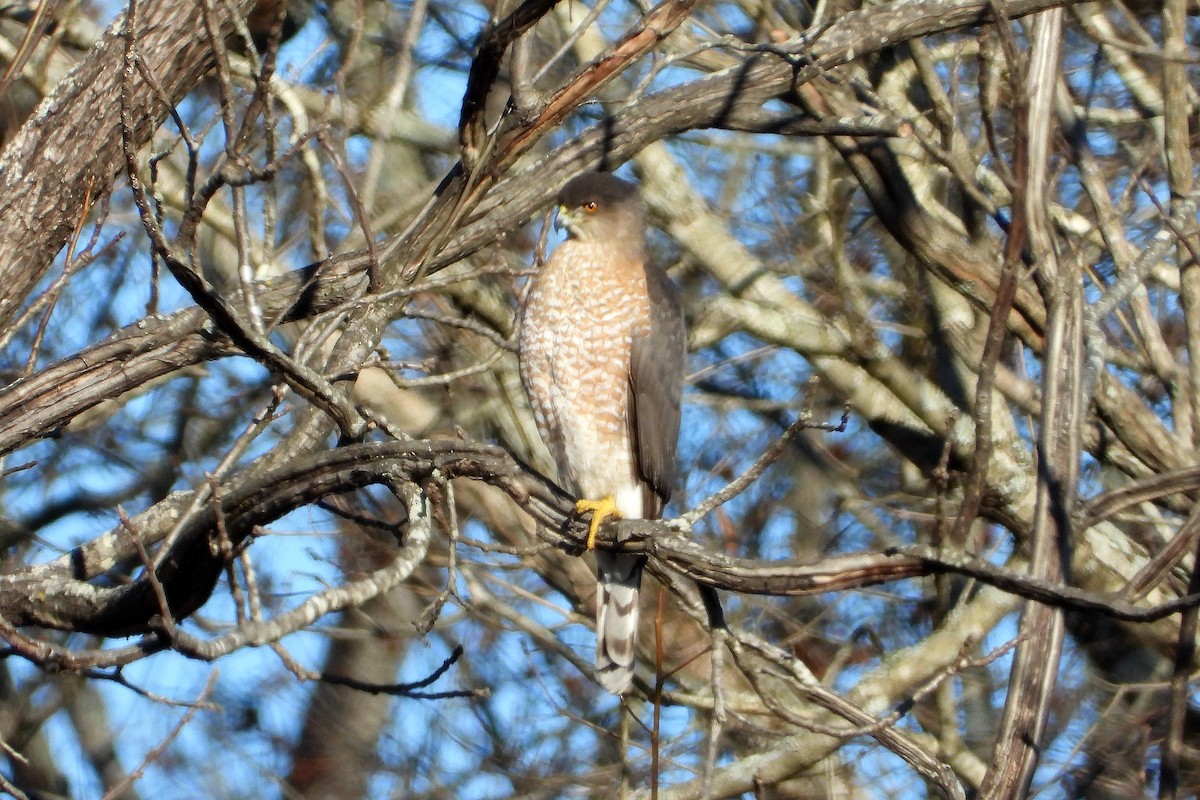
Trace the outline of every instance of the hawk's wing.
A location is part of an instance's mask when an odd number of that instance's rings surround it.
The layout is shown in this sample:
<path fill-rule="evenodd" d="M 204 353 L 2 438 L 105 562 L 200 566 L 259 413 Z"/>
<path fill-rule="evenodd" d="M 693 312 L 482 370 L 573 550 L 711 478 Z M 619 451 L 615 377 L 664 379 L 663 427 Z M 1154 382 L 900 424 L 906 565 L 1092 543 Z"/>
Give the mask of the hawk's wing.
<path fill-rule="evenodd" d="M 648 519 L 657 518 L 672 494 L 676 475 L 676 449 L 680 425 L 680 403 L 686 356 L 686 330 L 676 288 L 664 272 L 648 265 L 646 275 L 650 306 L 650 329 L 642 335 L 634 335 L 632 342 L 630 377 L 630 406 L 629 421 L 637 471 L 646 489 L 644 516 Z"/>

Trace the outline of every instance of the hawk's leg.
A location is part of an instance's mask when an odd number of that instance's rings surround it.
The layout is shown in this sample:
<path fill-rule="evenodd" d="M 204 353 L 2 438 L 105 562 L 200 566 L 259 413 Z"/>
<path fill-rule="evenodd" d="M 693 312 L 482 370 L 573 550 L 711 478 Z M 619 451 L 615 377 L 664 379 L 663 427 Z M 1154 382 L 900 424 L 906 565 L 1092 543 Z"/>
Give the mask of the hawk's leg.
<path fill-rule="evenodd" d="M 595 501 L 583 499 L 578 500 L 575 506 L 576 514 L 582 514 L 588 512 L 592 513 L 586 545 L 586 549 L 590 551 L 595 549 L 596 538 L 600 526 L 607 518 L 619 519 L 620 515 L 617 509 L 615 498 L 610 495 Z"/>

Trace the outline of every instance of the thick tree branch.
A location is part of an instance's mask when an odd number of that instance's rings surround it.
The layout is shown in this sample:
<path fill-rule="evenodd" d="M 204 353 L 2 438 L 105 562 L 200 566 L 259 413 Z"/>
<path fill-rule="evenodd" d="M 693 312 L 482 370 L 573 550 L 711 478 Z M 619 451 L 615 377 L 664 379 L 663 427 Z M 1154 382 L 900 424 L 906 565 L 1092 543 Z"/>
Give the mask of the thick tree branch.
<path fill-rule="evenodd" d="M 540 538 L 557 548 L 578 552 L 586 538 L 587 526 L 575 517 L 572 499 L 499 447 L 434 440 L 362 444 L 320 453 L 254 479 L 233 479 L 221 493 L 220 511 L 232 547 L 243 547 L 256 528 L 329 496 L 377 484 L 418 485 L 434 477 L 475 479 L 498 487 L 540 523 Z M 963 575 L 1054 607 L 1089 611 L 1128 621 L 1151 622 L 1200 604 L 1200 598 L 1190 597 L 1152 607 L 1143 607 L 997 568 L 967 556 L 954 557 L 921 547 L 836 556 L 814 563 L 744 559 L 713 552 L 672 530 L 672 522 L 624 522 L 601 529 L 600 545 L 646 553 L 669 569 L 713 588 L 749 594 L 789 596 L 826 593 L 926 575 L 945 573 Z M 144 577 L 125 587 L 97 587 L 77 577 L 73 566 L 91 560 L 81 549 L 55 561 L 0 576 L 0 616 L 17 626 L 31 625 L 113 636 L 152 632 L 160 607 L 151 583 Z M 170 553 L 162 560 L 157 575 L 176 618 L 184 617 L 205 602 L 224 564 L 212 513 L 195 516 L 180 532 Z M 161 520 L 147 512 L 132 519 L 129 526 L 149 543 L 163 540 L 175 520 L 171 515 Z M 123 530 L 115 530 L 83 546 L 110 551 L 110 563 L 136 552 Z"/>
<path fill-rule="evenodd" d="M 0 229 L 0 329 L 10 323 L 70 236 L 76 224 L 98 197 L 105 195 L 122 166 L 119 103 L 124 44 L 124 17 L 116 19 L 85 61 L 73 69 L 0 155 L 0 217 L 6 222 Z M 138 146 L 145 144 L 171 109 L 163 101 L 173 105 L 183 99 L 212 65 L 212 52 L 205 36 L 200 3 L 178 3 L 173 0 L 151 0 L 143 7 L 137 37 L 146 68 L 159 79 L 165 99 L 147 82 L 139 83 L 129 102 L 138 125 L 131 132 Z M 221 5 L 218 14 L 224 34 L 235 31 L 227 9 L 244 12 L 251 0 Z"/>

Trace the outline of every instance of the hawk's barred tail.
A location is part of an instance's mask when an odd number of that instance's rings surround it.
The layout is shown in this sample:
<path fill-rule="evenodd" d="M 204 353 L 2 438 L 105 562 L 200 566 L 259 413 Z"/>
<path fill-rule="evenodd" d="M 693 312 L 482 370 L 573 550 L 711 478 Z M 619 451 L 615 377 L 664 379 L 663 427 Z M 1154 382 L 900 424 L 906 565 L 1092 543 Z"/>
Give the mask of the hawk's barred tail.
<path fill-rule="evenodd" d="M 629 688 L 634 674 L 639 608 L 639 592 L 642 570 L 646 560 L 643 556 L 597 551 L 598 590 L 597 595 L 597 642 L 596 659 L 597 677 L 602 686 L 611 693 L 621 695 Z"/>

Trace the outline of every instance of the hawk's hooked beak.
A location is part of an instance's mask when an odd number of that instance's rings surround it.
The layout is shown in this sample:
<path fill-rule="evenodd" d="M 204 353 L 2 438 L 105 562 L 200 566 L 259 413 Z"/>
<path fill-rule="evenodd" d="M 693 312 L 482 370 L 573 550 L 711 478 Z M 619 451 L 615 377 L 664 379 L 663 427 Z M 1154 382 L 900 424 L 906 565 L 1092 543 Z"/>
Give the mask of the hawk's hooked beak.
<path fill-rule="evenodd" d="M 582 209 L 578 208 L 572 208 L 560 204 L 557 208 L 555 222 L 555 229 L 564 230 L 573 235 L 579 235 L 579 224 L 582 213 Z"/>

